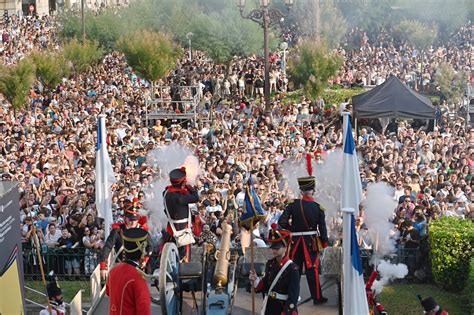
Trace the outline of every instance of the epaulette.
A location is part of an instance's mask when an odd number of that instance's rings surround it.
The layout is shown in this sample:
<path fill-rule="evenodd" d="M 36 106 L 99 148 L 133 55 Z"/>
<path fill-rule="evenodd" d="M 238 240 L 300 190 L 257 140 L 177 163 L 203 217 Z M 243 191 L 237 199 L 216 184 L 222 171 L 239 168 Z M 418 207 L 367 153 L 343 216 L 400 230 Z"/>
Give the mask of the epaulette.
<path fill-rule="evenodd" d="M 288 205 L 292 204 L 295 200 L 296 199 L 289 199 L 287 202 Z"/>
<path fill-rule="evenodd" d="M 116 230 L 120 229 L 125 226 L 125 223 L 114 223 L 113 225 L 112 223 L 112 227 L 113 231 L 114 229 Z"/>
<path fill-rule="evenodd" d="M 322 211 L 326 211 L 326 207 L 325 209 L 322 205 L 319 205 L 320 210 Z"/>

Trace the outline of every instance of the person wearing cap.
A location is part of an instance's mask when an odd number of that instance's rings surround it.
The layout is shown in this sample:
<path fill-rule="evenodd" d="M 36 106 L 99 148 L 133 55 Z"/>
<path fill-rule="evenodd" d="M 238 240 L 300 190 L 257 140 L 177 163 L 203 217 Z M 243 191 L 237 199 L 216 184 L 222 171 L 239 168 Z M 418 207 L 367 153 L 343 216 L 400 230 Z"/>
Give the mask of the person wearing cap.
<path fill-rule="evenodd" d="M 290 252 L 290 257 L 299 267 L 300 275 L 305 267 L 306 272 L 306 276 L 312 299 L 315 305 L 327 302 L 327 299 L 322 294 L 318 273 L 319 265 L 319 253 L 328 246 L 328 240 L 324 209 L 314 200 L 313 195 L 315 191 L 315 177 L 310 175 L 312 172 L 308 166 L 308 172 L 310 176 L 298 178 L 298 183 L 301 193 L 301 198 L 294 200 L 288 204 L 278 222 L 280 227 L 291 231 L 292 235 L 293 245 Z"/>
<path fill-rule="evenodd" d="M 442 309 L 438 303 L 431 297 L 429 297 L 421 301 L 424 311 L 425 314 L 432 315 L 449 315 L 447 311 Z"/>
<path fill-rule="evenodd" d="M 141 227 L 147 230 L 146 217 L 139 215 L 139 209 L 143 206 L 138 201 L 138 199 L 134 199 L 133 202 L 128 201 L 124 206 L 124 221 L 113 224 L 111 231 L 108 237 L 105 242 L 104 246 L 99 254 L 99 258 L 101 274 L 101 278 L 105 279 L 107 275 L 108 263 L 108 258 L 111 251 L 115 248 L 115 253 L 118 253 L 120 249 L 123 245 L 122 235 L 125 230 L 132 228 L 136 228 Z"/>
<path fill-rule="evenodd" d="M 140 228 L 130 228 L 123 231 L 124 261 L 114 266 L 110 272 L 106 285 L 106 294 L 110 297 L 109 306 L 109 314 L 126 314 L 131 315 L 135 314 L 146 315 L 151 314 L 151 301 L 150 292 L 141 267 L 145 258 L 148 236 L 148 232 Z"/>
<path fill-rule="evenodd" d="M 169 174 L 171 185 L 166 187 L 163 196 L 165 207 L 165 213 L 168 218 L 168 222 L 166 230 L 168 235 L 165 239 L 168 241 L 174 241 L 178 244 L 181 259 L 189 261 L 191 253 L 190 252 L 190 247 L 191 243 L 181 246 L 180 246 L 175 238 L 175 234 L 181 234 L 188 229 L 192 229 L 192 223 L 193 218 L 188 205 L 199 202 L 199 196 L 197 190 L 193 187 L 187 184 L 186 177 L 186 171 L 185 167 L 182 167 L 172 170 Z"/>
<path fill-rule="evenodd" d="M 261 312 L 261 314 L 270 315 L 277 314 L 294 315 L 298 314 L 297 305 L 300 291 L 299 284 L 300 279 L 299 268 L 288 256 L 288 252 L 291 239 L 291 235 L 290 231 L 281 229 L 276 229 L 276 224 L 273 224 L 269 234 L 268 241 L 274 257 L 267 261 L 263 278 L 258 277 L 253 269 L 250 271 L 249 278 L 254 287 L 256 292 L 263 292 L 265 296 Z"/>
<path fill-rule="evenodd" d="M 65 305 L 63 299 L 62 290 L 57 281 L 57 277 L 53 274 L 48 275 L 51 277 L 50 281 L 47 285 L 46 290 L 47 288 L 48 300 L 48 304 L 46 308 L 40 311 L 39 315 L 62 315 L 66 314 L 66 310 Z"/>

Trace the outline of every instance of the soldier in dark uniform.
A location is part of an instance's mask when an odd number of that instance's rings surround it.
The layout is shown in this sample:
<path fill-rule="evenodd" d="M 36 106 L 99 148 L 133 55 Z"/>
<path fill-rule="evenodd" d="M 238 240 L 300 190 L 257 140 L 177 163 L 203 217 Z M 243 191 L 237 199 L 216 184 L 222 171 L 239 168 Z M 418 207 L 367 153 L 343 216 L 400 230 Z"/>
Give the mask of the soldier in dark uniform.
<path fill-rule="evenodd" d="M 148 232 L 140 228 L 130 228 L 124 230 L 122 234 L 125 258 L 123 262 L 118 264 L 111 269 L 107 282 L 106 293 L 110 297 L 109 308 L 109 314 L 137 314 L 144 315 L 151 314 L 151 301 L 149 289 L 146 281 L 144 277 L 144 273 L 141 269 L 146 252 Z"/>
<path fill-rule="evenodd" d="M 163 197 L 165 205 L 165 213 L 168 218 L 168 224 L 166 230 L 168 237 L 167 241 L 173 241 L 175 233 L 192 227 L 192 219 L 189 204 L 195 203 L 199 201 L 199 196 L 197 191 L 194 187 L 187 185 L 186 178 L 186 169 L 182 167 L 169 172 L 171 186 L 167 186 L 163 194 Z M 179 248 L 180 257 L 186 259 L 184 260 L 189 261 L 191 253 L 190 252 L 191 243 Z"/>
<path fill-rule="evenodd" d="M 305 267 L 307 281 L 314 304 L 321 304 L 327 302 L 327 298 L 323 297 L 320 284 L 318 271 L 320 262 L 318 253 L 328 246 L 328 240 L 324 209 L 316 202 L 313 197 L 315 186 L 315 178 L 312 176 L 297 178 L 301 193 L 301 199 L 296 199 L 287 205 L 278 222 L 280 227 L 291 231 L 292 237 L 292 246 L 290 250 L 290 257 L 299 267 L 300 274 L 302 274 L 303 266 Z"/>
<path fill-rule="evenodd" d="M 299 295 L 299 284 L 300 278 L 298 266 L 288 258 L 288 249 L 291 238 L 290 232 L 285 230 L 270 229 L 268 242 L 272 245 L 270 247 L 275 258 L 270 259 L 266 264 L 264 278 L 258 278 L 254 270 L 250 271 L 249 278 L 254 285 L 256 292 L 261 292 L 266 293 L 261 312 L 262 315 L 298 315 L 297 306 Z"/>
<path fill-rule="evenodd" d="M 138 199 L 134 199 L 133 203 L 129 201 L 124 207 L 124 222 L 118 223 L 113 224 L 111 231 L 108 237 L 105 242 L 104 246 L 99 255 L 100 268 L 101 272 L 101 277 L 105 279 L 107 274 L 108 264 L 108 258 L 110 253 L 114 248 L 116 253 L 119 251 L 123 244 L 122 237 L 123 232 L 127 229 L 140 227 L 148 231 L 147 223 L 146 225 L 147 218 L 144 216 L 140 216 L 138 211 L 141 207 L 141 205 L 138 201 Z M 121 259 L 121 256 L 117 258 Z"/>
<path fill-rule="evenodd" d="M 39 315 L 62 315 L 66 314 L 66 308 L 63 299 L 63 293 L 57 281 L 57 277 L 53 274 L 53 275 L 50 274 L 50 281 L 47 285 L 48 300 L 49 300 L 48 306 L 44 309 L 40 311 Z"/>

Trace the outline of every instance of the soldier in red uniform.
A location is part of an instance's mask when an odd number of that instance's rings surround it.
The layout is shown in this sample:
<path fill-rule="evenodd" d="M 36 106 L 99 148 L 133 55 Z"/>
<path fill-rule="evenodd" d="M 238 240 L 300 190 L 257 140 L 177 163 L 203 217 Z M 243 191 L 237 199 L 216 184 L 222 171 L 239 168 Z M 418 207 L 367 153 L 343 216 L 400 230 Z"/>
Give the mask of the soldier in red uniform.
<path fill-rule="evenodd" d="M 284 230 L 278 230 L 273 227 L 270 231 L 268 241 L 274 257 L 266 263 L 264 276 L 261 280 L 252 269 L 250 272 L 249 278 L 254 285 L 256 292 L 264 292 L 265 296 L 261 312 L 262 315 L 298 315 L 297 306 L 300 288 L 299 286 L 300 278 L 298 265 L 291 261 L 288 256 L 288 250 L 291 239 L 290 231 Z"/>
<path fill-rule="evenodd" d="M 167 216 L 169 221 L 166 229 L 167 234 L 170 236 L 167 241 L 175 241 L 179 247 L 180 257 L 188 262 L 191 254 L 190 251 L 190 247 L 193 242 L 191 241 L 192 237 L 189 237 L 189 242 L 182 242 L 178 241 L 178 235 L 183 235 L 187 230 L 192 235 L 192 215 L 188 205 L 199 201 L 199 196 L 197 191 L 194 187 L 187 185 L 186 178 L 186 169 L 182 167 L 169 172 L 171 186 L 167 186 L 163 194 L 165 213 Z"/>
<path fill-rule="evenodd" d="M 429 297 L 421 301 L 421 303 L 424 309 L 424 313 L 430 315 L 449 315 L 447 311 L 442 309 L 438 303 L 431 297 Z"/>
<path fill-rule="evenodd" d="M 122 235 L 124 247 L 125 260 L 114 267 L 110 271 L 106 286 L 106 294 L 110 297 L 109 308 L 109 314 L 146 315 L 151 315 L 151 299 L 149 289 L 144 277 L 144 273 L 140 268 L 146 252 L 148 232 L 140 228 L 131 228 L 123 231 Z"/>
<path fill-rule="evenodd" d="M 123 244 L 122 239 L 122 234 L 124 230 L 132 228 L 137 228 L 139 227 L 148 230 L 147 221 L 147 216 L 139 216 L 139 209 L 143 206 L 138 201 L 138 199 L 134 199 L 133 202 L 128 201 L 128 202 L 124 207 L 124 222 L 112 224 L 112 229 L 106 241 L 102 250 L 99 255 L 99 259 L 101 272 L 101 276 L 104 280 L 107 274 L 108 264 L 108 258 L 110 253 L 114 248 L 116 253 L 119 251 Z"/>

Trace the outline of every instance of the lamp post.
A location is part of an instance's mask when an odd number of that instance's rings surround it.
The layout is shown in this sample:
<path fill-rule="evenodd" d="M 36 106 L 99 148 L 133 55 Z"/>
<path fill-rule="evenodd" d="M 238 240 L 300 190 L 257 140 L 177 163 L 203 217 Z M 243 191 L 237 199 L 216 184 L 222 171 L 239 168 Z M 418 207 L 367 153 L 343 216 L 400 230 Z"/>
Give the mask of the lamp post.
<path fill-rule="evenodd" d="M 269 70 L 269 61 L 268 34 L 269 28 L 281 22 L 281 20 L 287 17 L 294 2 L 294 0 L 283 0 L 288 10 L 286 14 L 274 8 L 269 8 L 270 0 L 260 0 L 260 9 L 254 9 L 247 15 L 244 14 L 245 0 L 237 0 L 237 5 L 240 11 L 240 14 L 242 18 L 251 20 L 259 24 L 263 28 L 264 34 L 264 66 L 265 70 L 264 77 L 264 94 L 266 110 L 270 111 L 270 93 Z"/>
<path fill-rule="evenodd" d="M 191 43 L 192 45 L 191 39 L 194 34 L 192 32 L 188 32 L 186 35 L 187 40 L 188 38 L 189 54 L 188 52 L 189 56 L 189 60 L 192 61 L 192 47 Z"/>
<path fill-rule="evenodd" d="M 286 75 L 286 52 L 288 47 L 288 43 L 286 42 L 282 42 L 280 45 L 280 49 L 284 50 L 283 51 L 283 54 L 281 62 L 281 69 L 284 75 L 285 73 Z"/>

